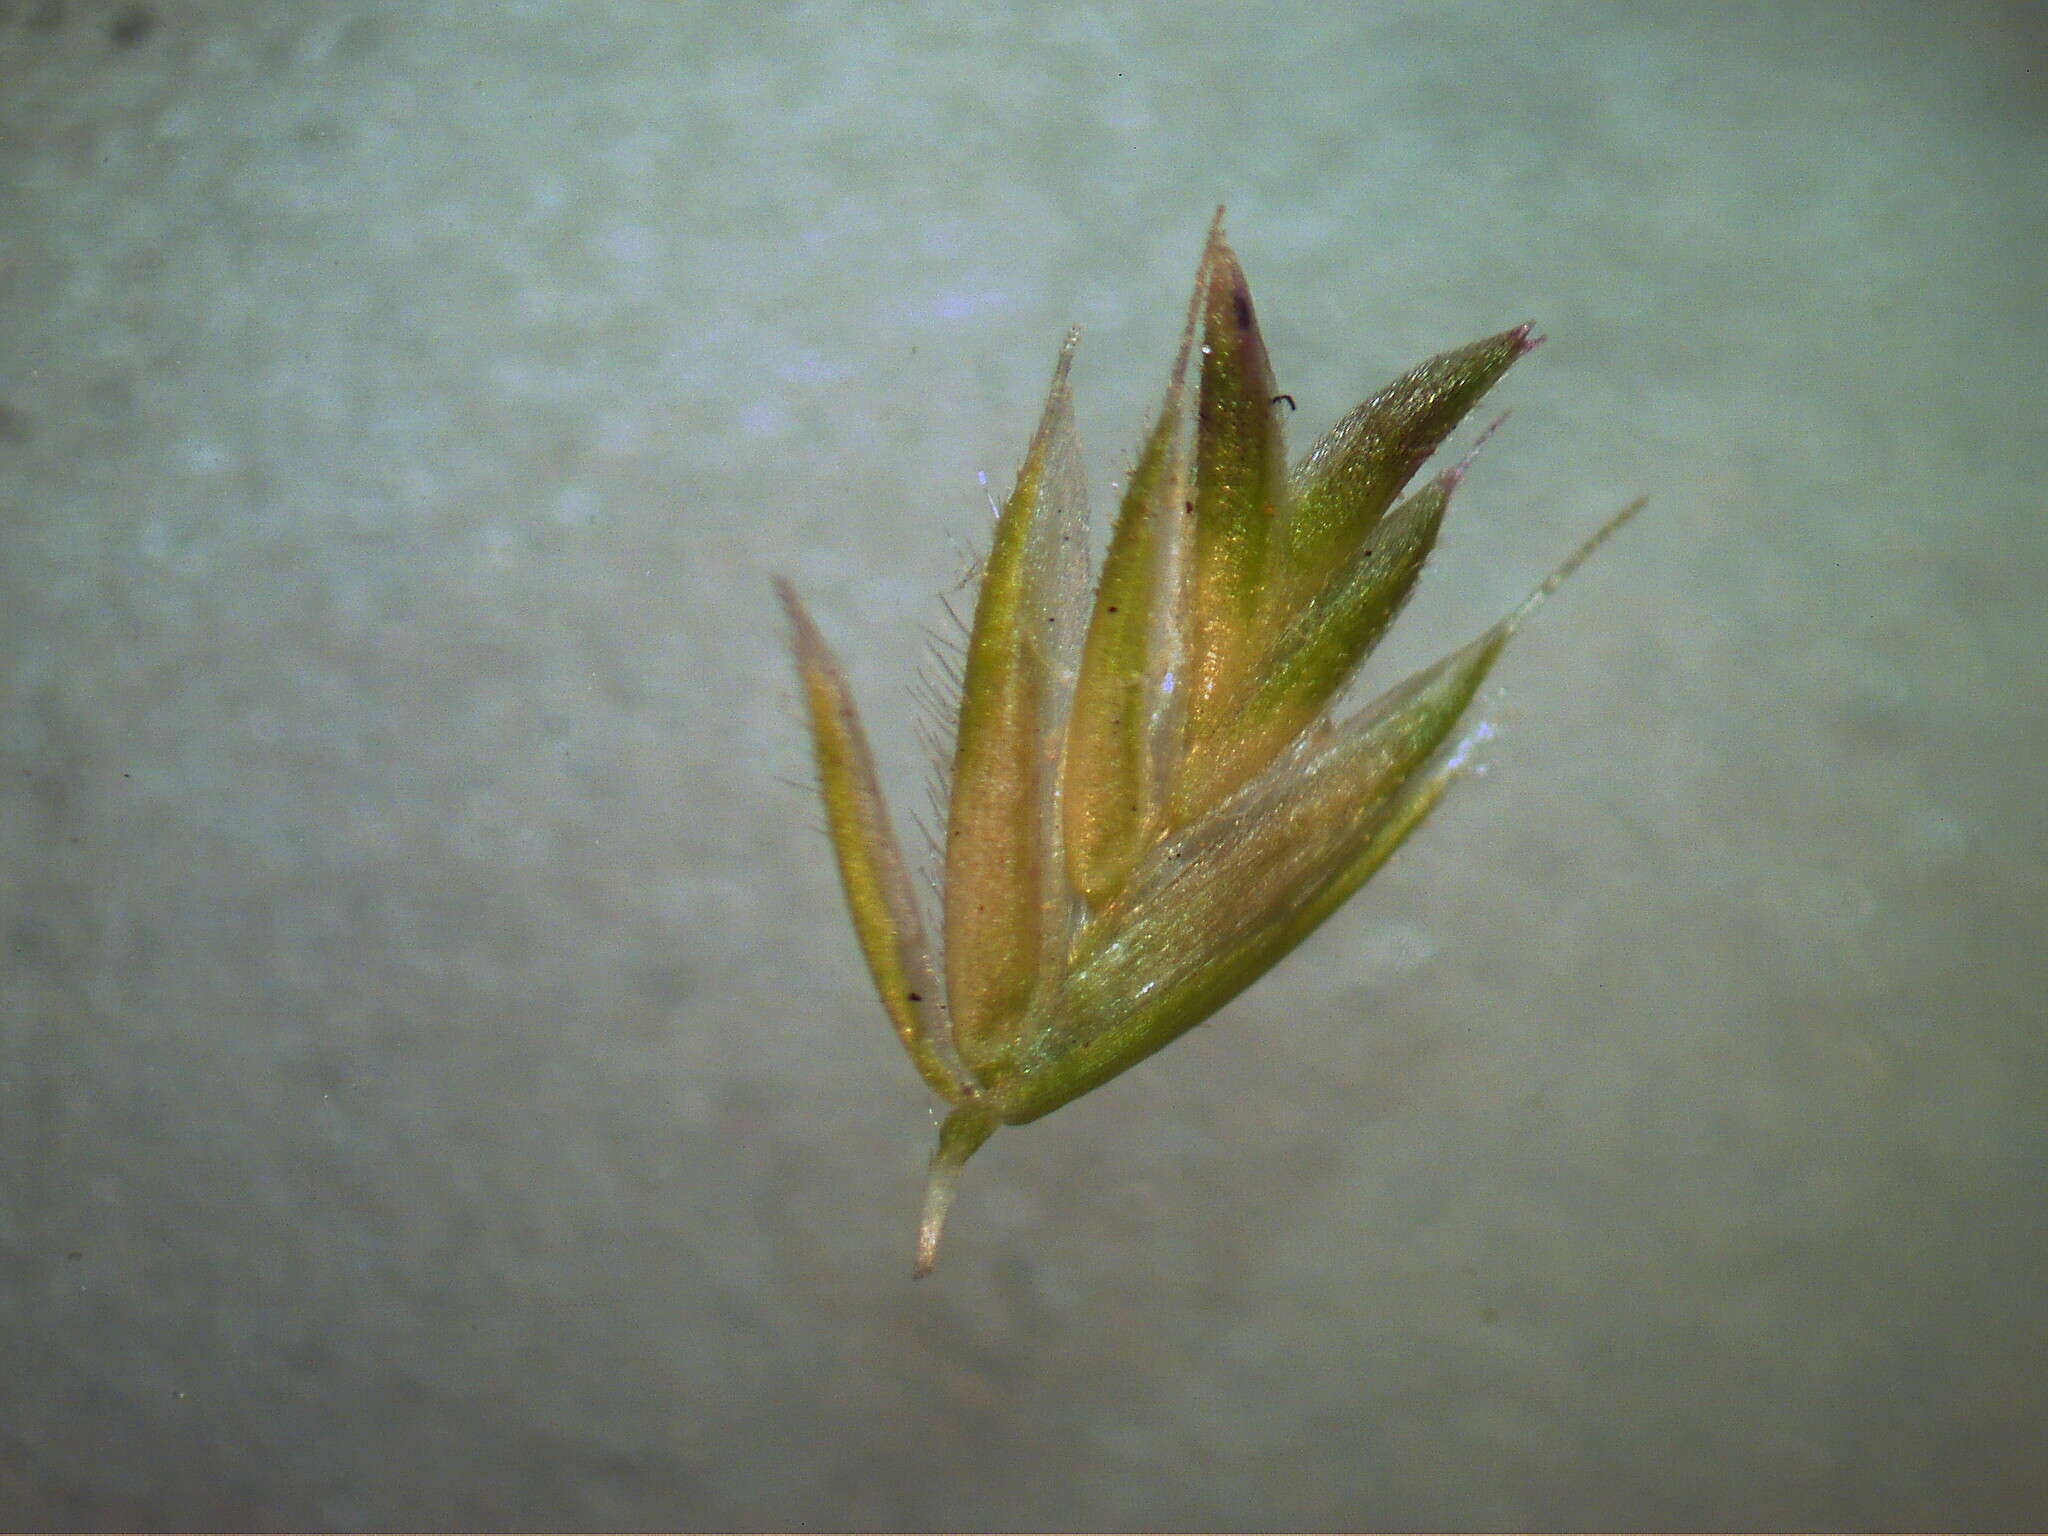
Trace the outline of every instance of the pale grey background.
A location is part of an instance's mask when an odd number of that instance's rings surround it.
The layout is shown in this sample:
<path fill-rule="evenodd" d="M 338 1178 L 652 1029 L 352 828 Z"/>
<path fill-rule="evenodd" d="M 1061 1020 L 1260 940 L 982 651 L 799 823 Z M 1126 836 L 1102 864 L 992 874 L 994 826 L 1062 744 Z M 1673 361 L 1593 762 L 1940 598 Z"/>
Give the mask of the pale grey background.
<path fill-rule="evenodd" d="M 2026 5 L 124 6 L 15 0 L 0 10 L 0 1524 L 97 1526 L 2037 1526 L 2048 1517 L 2048 1091 L 2042 458 L 2043 8 Z M 927 1106 L 869 994 L 810 804 L 768 572 L 794 576 L 848 659 L 901 807 L 921 773 L 905 689 L 927 623 L 1022 449 L 1063 326 L 1084 324 L 1077 393 L 1099 504 L 1160 387 L 1204 223 L 1221 198 L 1261 304 L 1298 444 L 1403 365 L 1526 317 L 1552 337 L 1500 390 L 1515 414 L 1472 478 L 1391 660 L 1416 661 L 1483 625 L 1612 506 L 1644 489 L 1656 502 L 1518 641 L 1486 697 L 1490 761 L 1351 908 L 1218 1021 L 1090 1100 L 994 1143 L 973 1165 L 939 1276 L 906 1273 Z"/>

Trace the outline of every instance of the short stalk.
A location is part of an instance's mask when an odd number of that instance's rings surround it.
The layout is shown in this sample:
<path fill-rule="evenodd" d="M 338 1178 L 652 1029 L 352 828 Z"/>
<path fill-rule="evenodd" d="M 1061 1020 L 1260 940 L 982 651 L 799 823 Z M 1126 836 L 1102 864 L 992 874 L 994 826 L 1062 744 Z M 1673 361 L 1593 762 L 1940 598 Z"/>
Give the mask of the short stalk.
<path fill-rule="evenodd" d="M 942 1123 L 938 1144 L 932 1159 L 918 1235 L 914 1275 L 920 1279 L 933 1271 L 945 1219 L 954 1199 L 959 1172 L 966 1161 L 990 1138 L 999 1123 L 994 1113 L 981 1104 L 967 1104 L 953 1110 Z"/>

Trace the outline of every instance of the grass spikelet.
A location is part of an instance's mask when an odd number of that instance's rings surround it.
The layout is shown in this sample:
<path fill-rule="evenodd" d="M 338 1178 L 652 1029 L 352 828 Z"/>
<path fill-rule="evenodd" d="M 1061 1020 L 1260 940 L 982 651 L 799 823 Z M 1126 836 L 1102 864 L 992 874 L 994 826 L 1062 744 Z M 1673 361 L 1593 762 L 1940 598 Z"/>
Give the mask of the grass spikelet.
<path fill-rule="evenodd" d="M 936 801 L 943 958 L 931 948 L 844 674 L 792 588 L 778 580 L 807 706 L 823 802 L 856 933 L 887 1015 L 926 1083 L 948 1104 L 916 1238 L 916 1274 L 929 1273 L 962 1167 L 1000 1125 L 1032 1122 L 1109 1080 L 1207 1018 L 1274 965 L 1366 882 L 1435 806 L 1464 766 L 1457 727 L 1513 633 L 1574 568 L 1643 505 L 1623 507 L 1489 630 L 1340 719 L 1345 691 L 1414 590 L 1470 457 L 1410 491 L 1409 482 L 1480 399 L 1536 342 L 1525 324 L 1437 356 L 1399 378 L 1344 418 L 1288 473 L 1273 373 L 1241 266 L 1217 212 L 1162 405 L 1135 462 L 1091 601 L 1086 558 L 1087 510 L 1068 382 L 1077 338 L 1070 333 L 1013 492 L 1000 507 L 962 652 L 935 645 L 925 700 L 935 756 L 951 763 Z"/>

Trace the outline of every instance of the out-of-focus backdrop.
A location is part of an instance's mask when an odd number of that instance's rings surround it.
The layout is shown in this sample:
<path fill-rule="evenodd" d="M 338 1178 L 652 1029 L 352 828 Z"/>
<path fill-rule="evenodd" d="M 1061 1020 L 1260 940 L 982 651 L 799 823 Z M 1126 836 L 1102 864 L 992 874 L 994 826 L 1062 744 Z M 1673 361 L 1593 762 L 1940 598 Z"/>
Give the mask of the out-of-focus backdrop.
<path fill-rule="evenodd" d="M 2038 1525 L 2048 1514 L 2048 941 L 2043 479 L 2044 13 L 2024 5 L 250 5 L 11 0 L 0 7 L 0 1517 L 19 1526 L 1341 1527 Z M 769 573 L 788 573 L 846 656 L 900 811 L 924 772 L 906 689 L 923 641 L 1022 452 L 1064 326 L 1082 324 L 1077 399 L 1100 514 L 1162 384 L 1205 223 L 1220 200 L 1259 299 L 1297 447 L 1405 365 L 1525 318 L 1551 337 L 1495 395 L 1514 414 L 1461 491 L 1443 547 L 1378 676 L 1469 636 L 1625 498 L 1655 498 L 1513 648 L 1484 699 L 1487 763 L 1344 914 L 1219 1019 L 1091 1099 L 992 1143 L 970 1169 L 939 1275 L 913 1286 L 908 1241 L 931 1119 L 867 986 L 816 820 Z"/>

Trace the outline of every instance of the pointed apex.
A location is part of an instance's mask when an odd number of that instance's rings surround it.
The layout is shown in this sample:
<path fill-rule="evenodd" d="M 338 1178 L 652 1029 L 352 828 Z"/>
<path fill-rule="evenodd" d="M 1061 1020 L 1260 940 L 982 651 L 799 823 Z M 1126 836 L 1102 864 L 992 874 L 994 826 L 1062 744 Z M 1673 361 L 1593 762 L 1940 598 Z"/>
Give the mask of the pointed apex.
<path fill-rule="evenodd" d="M 1052 379 L 1052 392 L 1055 396 L 1067 385 L 1073 361 L 1081 335 L 1081 328 L 1077 323 L 1069 327 L 1058 354 Z"/>
<path fill-rule="evenodd" d="M 1213 332 L 1227 327 L 1243 338 L 1247 348 L 1258 340 L 1258 329 L 1247 279 L 1236 254 L 1219 230 L 1214 235 L 1208 252 L 1207 315 L 1211 334 L 1205 339 L 1213 347 L 1219 338 Z"/>
<path fill-rule="evenodd" d="M 1508 418 L 1511 412 L 1504 410 L 1486 426 L 1463 456 L 1454 464 L 1443 471 L 1439 478 L 1446 492 L 1453 490 L 1460 484 L 1490 439 Z"/>
<path fill-rule="evenodd" d="M 1545 600 L 1596 550 L 1639 512 L 1647 503 L 1648 497 L 1639 497 L 1611 516 L 1531 591 L 1518 608 L 1503 621 L 1500 627 L 1505 635 L 1512 635 Z"/>
<path fill-rule="evenodd" d="M 1198 277 L 1198 289 L 1213 298 L 1219 287 L 1226 289 L 1243 289 L 1245 285 L 1241 268 L 1224 231 L 1224 206 L 1219 204 L 1206 236 Z"/>
<path fill-rule="evenodd" d="M 1170 414 L 1177 409 L 1189 358 L 1192 354 L 1194 339 L 1203 310 L 1216 234 L 1212 231 L 1211 238 L 1205 245 L 1198 266 L 1166 398 L 1165 411 Z"/>

